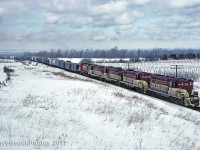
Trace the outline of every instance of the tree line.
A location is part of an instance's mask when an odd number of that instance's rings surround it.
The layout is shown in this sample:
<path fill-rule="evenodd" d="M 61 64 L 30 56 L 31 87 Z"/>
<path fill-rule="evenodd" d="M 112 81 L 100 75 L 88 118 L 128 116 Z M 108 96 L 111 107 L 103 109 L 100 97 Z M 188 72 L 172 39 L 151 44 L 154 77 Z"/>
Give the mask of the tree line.
<path fill-rule="evenodd" d="M 166 49 L 156 48 L 149 50 L 140 49 L 134 50 L 123 49 L 119 49 L 116 47 L 113 48 L 108 50 L 98 49 L 94 50 L 92 49 L 87 49 L 77 50 L 79 49 L 61 50 L 62 49 L 55 50 L 53 49 L 49 51 L 30 52 L 26 52 L 25 51 L 24 56 L 30 56 L 28 57 L 36 56 L 40 57 L 59 58 L 111 58 L 130 58 L 130 60 L 135 61 L 139 61 L 139 58 L 145 58 L 145 60 L 153 61 L 156 60 L 178 59 L 191 59 L 200 58 L 200 49 Z"/>

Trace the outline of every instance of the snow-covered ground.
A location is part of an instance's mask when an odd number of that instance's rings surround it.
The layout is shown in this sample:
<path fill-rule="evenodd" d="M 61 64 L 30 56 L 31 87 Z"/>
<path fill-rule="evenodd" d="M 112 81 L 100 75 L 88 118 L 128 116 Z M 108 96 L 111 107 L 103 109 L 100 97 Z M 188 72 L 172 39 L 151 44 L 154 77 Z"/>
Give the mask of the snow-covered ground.
<path fill-rule="evenodd" d="M 5 80 L 6 78 L 6 74 L 1 71 L 4 69 L 1 69 L 0 76 L 0 80 L 1 82 Z"/>
<path fill-rule="evenodd" d="M 11 68 L 15 70 L 10 82 L 4 87 L 0 88 L 0 149 L 8 150 L 25 149 L 51 149 L 76 150 L 80 149 L 89 150 L 127 150 L 140 149 L 144 150 L 155 149 L 200 149 L 200 113 L 166 102 L 111 85 L 90 79 L 85 77 L 63 71 L 59 69 L 45 66 L 45 65 L 33 63 L 28 66 L 20 63 L 11 63 Z M 5 146 L 5 142 L 13 141 L 19 144 L 19 142 L 33 142 L 31 143 L 26 143 L 26 146 Z M 6 64 L 0 63 L 1 70 Z"/>
<path fill-rule="evenodd" d="M 200 59 L 187 59 L 183 60 L 174 60 L 156 61 L 148 62 L 148 61 L 133 63 L 101 63 L 101 65 L 105 66 L 109 66 L 120 67 L 124 69 L 132 69 L 140 71 L 143 71 L 151 73 L 160 74 L 166 75 L 175 76 L 176 70 L 174 65 L 178 65 L 178 77 L 192 78 L 193 79 L 197 81 L 198 79 L 200 82 L 200 74 L 199 76 L 200 68 Z"/>

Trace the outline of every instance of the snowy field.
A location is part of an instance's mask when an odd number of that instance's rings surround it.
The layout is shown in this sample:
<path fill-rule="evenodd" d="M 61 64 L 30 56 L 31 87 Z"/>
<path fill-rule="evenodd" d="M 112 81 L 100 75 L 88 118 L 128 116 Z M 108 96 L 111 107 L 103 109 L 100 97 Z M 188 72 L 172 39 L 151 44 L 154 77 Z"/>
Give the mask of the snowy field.
<path fill-rule="evenodd" d="M 179 65 L 178 73 L 178 77 L 192 78 L 193 79 L 196 81 L 200 81 L 200 74 L 199 76 L 200 70 L 200 59 L 186 59 L 184 60 L 176 60 L 154 61 L 150 62 L 146 61 L 146 62 L 129 63 L 101 63 L 101 65 L 105 66 L 109 66 L 120 67 L 124 69 L 132 69 L 140 71 L 143 71 L 151 73 L 166 75 L 175 76 L 176 71 L 174 66 L 172 65 Z"/>
<path fill-rule="evenodd" d="M 0 149 L 7 150 L 28 149 L 77 150 L 128 150 L 139 149 L 143 150 L 156 149 L 169 150 L 173 149 L 175 150 L 179 149 L 183 150 L 190 149 L 196 150 L 200 149 L 200 113 L 166 102 L 153 98 L 129 91 L 125 89 L 90 79 L 55 68 L 45 66 L 45 65 L 33 63 L 29 65 L 25 65 L 13 62 L 14 63 L 0 63 L 1 74 L 4 65 L 8 65 L 16 71 L 11 77 L 11 81 L 4 87 L 0 87 Z M 11 140 L 19 145 L 15 146 L 4 145 Z M 27 146 L 22 146 L 23 141 Z"/>
<path fill-rule="evenodd" d="M 6 77 L 6 74 L 2 72 L 4 71 L 2 71 L 3 69 L 0 70 L 1 71 L 0 74 L 0 82 L 5 81 Z"/>

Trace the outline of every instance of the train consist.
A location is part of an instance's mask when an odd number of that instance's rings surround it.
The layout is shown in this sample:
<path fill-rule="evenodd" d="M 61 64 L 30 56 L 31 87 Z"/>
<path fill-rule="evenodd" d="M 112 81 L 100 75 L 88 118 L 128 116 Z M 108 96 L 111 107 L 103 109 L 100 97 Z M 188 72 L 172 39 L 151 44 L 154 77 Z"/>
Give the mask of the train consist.
<path fill-rule="evenodd" d="M 111 67 L 107 67 L 94 64 L 80 63 L 73 63 L 69 61 L 65 61 L 53 58 L 30 57 L 30 60 L 37 62 L 42 63 L 56 67 L 72 72 L 80 74 L 97 79 L 103 81 L 107 82 L 123 87 L 127 88 L 132 89 L 141 93 L 167 100 L 177 104 L 182 105 L 188 107 L 199 107 L 199 101 L 198 92 L 193 91 L 193 80 L 189 79 L 173 77 L 155 74 L 151 74 L 146 72 L 141 72 L 133 70 L 124 70 L 121 68 Z"/>

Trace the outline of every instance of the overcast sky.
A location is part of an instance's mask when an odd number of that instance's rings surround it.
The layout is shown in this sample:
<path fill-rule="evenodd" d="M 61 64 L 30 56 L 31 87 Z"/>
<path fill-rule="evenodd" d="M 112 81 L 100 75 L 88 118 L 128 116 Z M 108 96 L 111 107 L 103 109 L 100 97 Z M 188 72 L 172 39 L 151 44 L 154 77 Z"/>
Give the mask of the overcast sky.
<path fill-rule="evenodd" d="M 190 48 L 200 47 L 200 0 L 111 0 L 30 0 L 0 0 L 0 50 L 7 49 L 41 49 L 60 48 L 64 49 L 69 48 L 111 48 L 115 46 L 122 48 L 150 48 L 161 47 L 170 48 L 181 47 Z"/>

